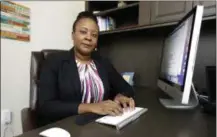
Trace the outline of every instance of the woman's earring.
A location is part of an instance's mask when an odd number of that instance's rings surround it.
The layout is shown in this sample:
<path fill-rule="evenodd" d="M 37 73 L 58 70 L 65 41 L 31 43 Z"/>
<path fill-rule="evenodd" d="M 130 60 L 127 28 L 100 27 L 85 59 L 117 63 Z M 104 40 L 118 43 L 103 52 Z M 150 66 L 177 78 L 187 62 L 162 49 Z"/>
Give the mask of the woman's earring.
<path fill-rule="evenodd" d="M 97 48 L 95 48 L 95 51 L 97 51 Z"/>

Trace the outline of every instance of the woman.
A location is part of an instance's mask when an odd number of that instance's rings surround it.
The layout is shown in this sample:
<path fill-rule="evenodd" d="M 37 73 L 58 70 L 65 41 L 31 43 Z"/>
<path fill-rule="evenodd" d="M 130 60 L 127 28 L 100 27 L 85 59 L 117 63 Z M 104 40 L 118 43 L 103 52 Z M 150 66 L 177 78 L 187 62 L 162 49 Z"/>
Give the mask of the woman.
<path fill-rule="evenodd" d="M 96 52 L 99 29 L 96 17 L 91 13 L 86 11 L 79 14 L 73 25 L 73 31 L 72 35 L 74 46 L 70 51 L 63 52 L 50 55 L 44 63 L 40 75 L 40 81 L 39 85 L 37 110 L 39 118 L 40 124 L 47 124 L 69 116 L 91 112 L 100 115 L 120 115 L 123 111 L 122 107 L 126 108 L 127 107 L 134 108 L 135 104 L 133 98 L 133 89 L 122 77 L 107 60 L 103 58 Z"/>

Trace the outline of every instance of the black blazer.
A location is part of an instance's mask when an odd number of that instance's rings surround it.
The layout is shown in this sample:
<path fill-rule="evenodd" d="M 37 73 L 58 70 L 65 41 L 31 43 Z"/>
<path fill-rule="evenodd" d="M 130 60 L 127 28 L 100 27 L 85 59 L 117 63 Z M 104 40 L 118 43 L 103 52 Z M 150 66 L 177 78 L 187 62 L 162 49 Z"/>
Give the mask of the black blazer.
<path fill-rule="evenodd" d="M 74 47 L 71 50 L 63 52 L 58 53 L 54 53 L 47 58 L 44 62 L 41 69 L 40 75 L 37 106 L 37 110 L 39 118 L 38 121 L 44 121 L 46 124 L 69 116 L 78 114 L 78 107 L 82 99 L 82 95 L 81 91 L 79 74 L 78 72 L 74 54 Z M 104 85 L 104 100 L 112 99 L 119 93 L 123 94 L 129 97 L 133 97 L 134 95 L 133 89 L 122 77 L 115 69 L 110 62 L 106 59 L 100 56 L 97 52 L 93 52 L 91 56 L 96 65 L 99 74 L 101 78 Z"/>

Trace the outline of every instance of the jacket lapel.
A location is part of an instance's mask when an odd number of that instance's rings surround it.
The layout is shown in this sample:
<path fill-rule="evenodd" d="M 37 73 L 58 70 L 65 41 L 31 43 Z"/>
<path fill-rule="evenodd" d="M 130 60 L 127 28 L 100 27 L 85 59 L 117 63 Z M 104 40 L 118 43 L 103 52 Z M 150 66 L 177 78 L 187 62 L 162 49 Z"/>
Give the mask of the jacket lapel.
<path fill-rule="evenodd" d="M 68 74 L 70 78 L 70 82 L 71 82 L 73 87 L 75 88 L 73 89 L 77 91 L 79 96 L 82 98 L 81 87 L 80 79 L 77 66 L 75 59 L 74 50 L 74 48 L 73 48 L 68 52 L 70 52 L 69 55 L 69 64 L 68 68 L 70 69 L 68 73 Z"/>

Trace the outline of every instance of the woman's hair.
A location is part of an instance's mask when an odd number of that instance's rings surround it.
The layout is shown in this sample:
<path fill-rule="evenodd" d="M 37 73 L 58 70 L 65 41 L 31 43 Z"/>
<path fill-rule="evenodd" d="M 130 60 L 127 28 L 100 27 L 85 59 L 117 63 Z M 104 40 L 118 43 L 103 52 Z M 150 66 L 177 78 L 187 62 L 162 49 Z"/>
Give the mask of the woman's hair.
<path fill-rule="evenodd" d="M 97 25 L 98 23 L 96 16 L 92 13 L 88 11 L 83 11 L 79 13 L 73 25 L 73 31 L 74 33 L 77 22 L 81 19 L 86 18 L 92 19 Z"/>

